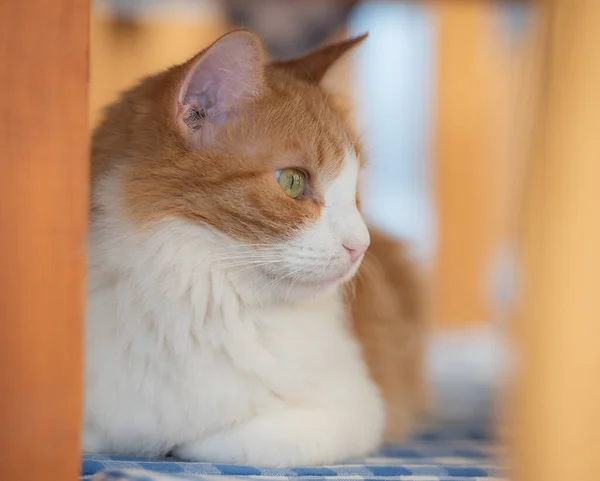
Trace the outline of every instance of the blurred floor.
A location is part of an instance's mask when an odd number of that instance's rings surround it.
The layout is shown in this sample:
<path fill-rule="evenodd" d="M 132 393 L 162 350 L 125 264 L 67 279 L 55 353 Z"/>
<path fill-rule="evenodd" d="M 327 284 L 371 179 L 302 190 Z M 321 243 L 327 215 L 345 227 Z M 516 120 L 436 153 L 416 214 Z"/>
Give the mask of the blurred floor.
<path fill-rule="evenodd" d="M 438 417 L 447 420 L 487 419 L 497 413 L 497 396 L 510 372 L 511 358 L 508 344 L 501 331 L 491 325 L 483 325 L 461 330 L 452 329 L 435 330 L 429 340 L 427 360 L 427 376 L 433 392 L 434 400 L 434 411 Z"/>

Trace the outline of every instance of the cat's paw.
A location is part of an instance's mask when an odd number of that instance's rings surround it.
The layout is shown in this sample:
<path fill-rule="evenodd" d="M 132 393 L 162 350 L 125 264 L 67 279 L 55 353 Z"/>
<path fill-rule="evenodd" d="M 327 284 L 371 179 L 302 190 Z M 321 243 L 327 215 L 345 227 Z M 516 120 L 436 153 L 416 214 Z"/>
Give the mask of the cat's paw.
<path fill-rule="evenodd" d="M 383 427 L 383 413 L 366 422 L 333 412 L 321 410 L 289 410 L 255 418 L 243 425 L 217 433 L 196 442 L 181 445 L 174 450 L 174 455 L 185 460 L 278 467 L 331 464 L 348 458 L 366 454 L 375 449 L 380 441 Z"/>

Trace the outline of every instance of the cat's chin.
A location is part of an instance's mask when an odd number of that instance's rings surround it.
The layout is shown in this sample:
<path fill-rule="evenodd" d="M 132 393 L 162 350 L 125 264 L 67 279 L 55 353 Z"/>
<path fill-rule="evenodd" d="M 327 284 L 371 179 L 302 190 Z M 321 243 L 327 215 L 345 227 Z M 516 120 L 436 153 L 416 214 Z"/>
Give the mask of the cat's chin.
<path fill-rule="evenodd" d="M 361 262 L 357 262 L 356 264 L 342 272 L 336 273 L 329 275 L 321 275 L 317 277 L 308 275 L 291 281 L 281 282 L 274 284 L 268 295 L 272 298 L 287 300 L 297 300 L 310 299 L 327 296 L 338 291 L 341 286 L 351 280 L 355 275 Z M 266 282 L 265 286 L 276 282 L 277 277 L 269 272 L 263 272 L 264 279 Z M 258 287 L 258 293 L 266 288 Z"/>
<path fill-rule="evenodd" d="M 326 298 L 336 294 L 339 290 L 342 282 L 319 283 L 312 283 L 294 287 L 293 293 L 288 295 L 286 291 L 283 300 L 286 301 L 298 301 L 300 302 Z"/>

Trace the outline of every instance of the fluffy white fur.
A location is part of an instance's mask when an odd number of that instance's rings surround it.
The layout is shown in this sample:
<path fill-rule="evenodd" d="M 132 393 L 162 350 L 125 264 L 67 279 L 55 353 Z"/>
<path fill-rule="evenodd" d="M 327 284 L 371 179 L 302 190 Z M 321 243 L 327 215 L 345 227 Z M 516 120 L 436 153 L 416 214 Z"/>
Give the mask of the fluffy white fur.
<path fill-rule="evenodd" d="M 358 164 L 355 156 L 347 154 L 341 173 L 327 188 L 323 213 L 318 222 L 289 242 L 276 247 L 244 246 L 207 227 L 171 220 L 146 231 L 138 231 L 123 217 L 119 202 L 119 172 L 117 168 L 96 187 L 94 202 L 102 208 L 95 212 L 90 231 L 89 274 L 86 342 L 85 451 L 159 456 L 171 452 L 184 459 L 272 466 L 304 465 L 330 463 L 370 452 L 380 441 L 386 415 L 377 388 L 369 377 L 358 347 L 349 330 L 348 317 L 339 292 L 339 283 L 357 270 L 342 245 L 367 246 L 368 232 L 354 202 Z"/>

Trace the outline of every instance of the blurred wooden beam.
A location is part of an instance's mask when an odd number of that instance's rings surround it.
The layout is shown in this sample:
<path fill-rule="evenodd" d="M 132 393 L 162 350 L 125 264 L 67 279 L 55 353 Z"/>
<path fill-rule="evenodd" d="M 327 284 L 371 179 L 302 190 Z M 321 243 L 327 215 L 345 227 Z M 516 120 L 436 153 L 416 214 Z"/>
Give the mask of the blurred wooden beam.
<path fill-rule="evenodd" d="M 435 178 L 439 236 L 437 257 L 433 279 L 434 297 L 434 318 L 438 324 L 450 327 L 462 327 L 490 322 L 492 317 L 489 288 L 492 263 L 505 238 L 507 229 L 506 214 L 508 207 L 507 197 L 511 165 L 507 161 L 508 132 L 511 127 L 508 122 L 507 111 L 513 104 L 510 80 L 512 65 L 511 53 L 503 43 L 497 15 L 497 5 L 491 2 L 439 0 L 431 4 L 437 29 L 437 45 L 435 125 Z"/>
<path fill-rule="evenodd" d="M 600 335 L 600 188 L 600 95 L 600 2 L 596 0 L 548 0 L 545 4 L 545 32 L 537 119 L 529 168 L 522 231 L 522 255 L 524 271 L 523 301 L 515 327 L 520 355 L 520 360 L 513 410 L 513 430 L 514 480 L 519 481 L 556 481 L 597 479 L 600 472 L 600 350 L 598 346 Z"/>
<path fill-rule="evenodd" d="M 88 79 L 89 7 L 87 0 L 8 0 L 0 3 L 0 178 L 0 384 L 2 391 L 0 398 L 0 480 L 76 481 L 80 467 L 79 451 L 82 387 L 82 319 L 84 295 L 85 230 L 87 213 L 88 175 L 87 83 Z"/>

